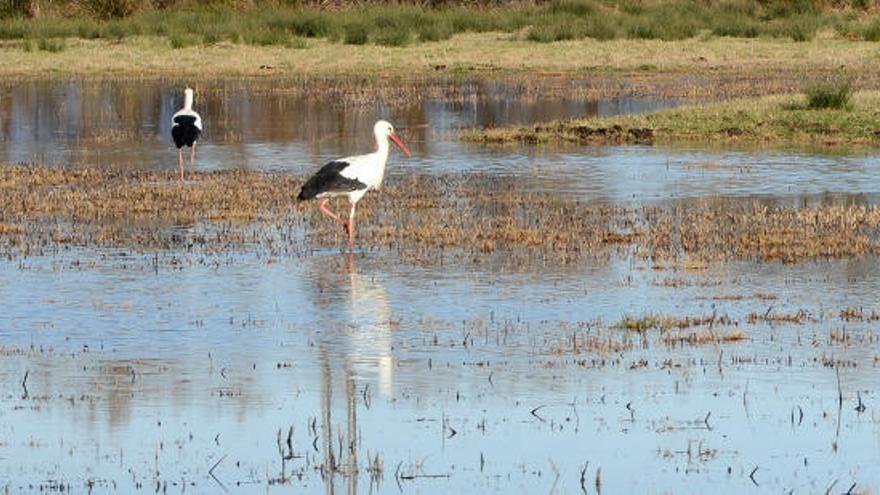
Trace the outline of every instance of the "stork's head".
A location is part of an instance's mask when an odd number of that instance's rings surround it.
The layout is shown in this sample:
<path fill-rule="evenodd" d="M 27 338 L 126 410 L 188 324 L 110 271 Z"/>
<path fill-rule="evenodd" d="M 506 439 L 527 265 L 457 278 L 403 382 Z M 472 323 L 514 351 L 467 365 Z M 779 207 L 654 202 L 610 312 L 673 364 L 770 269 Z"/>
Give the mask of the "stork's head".
<path fill-rule="evenodd" d="M 412 156 L 409 150 L 402 140 L 396 135 L 394 128 L 389 122 L 382 120 L 378 120 L 374 126 L 374 132 L 378 140 L 379 139 L 387 139 L 394 143 L 407 157 Z"/>

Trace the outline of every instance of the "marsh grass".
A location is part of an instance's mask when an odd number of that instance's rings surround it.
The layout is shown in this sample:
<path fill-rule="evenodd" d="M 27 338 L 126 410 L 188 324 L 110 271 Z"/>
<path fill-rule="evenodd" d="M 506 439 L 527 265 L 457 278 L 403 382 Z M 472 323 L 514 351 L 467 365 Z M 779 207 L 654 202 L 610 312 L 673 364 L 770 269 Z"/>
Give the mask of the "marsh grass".
<path fill-rule="evenodd" d="M 624 315 L 615 327 L 619 329 L 640 332 L 645 332 L 652 329 L 666 330 L 672 327 L 672 323 L 668 317 L 652 314 L 646 314 L 638 317 L 631 315 Z"/>
<path fill-rule="evenodd" d="M 486 129 L 465 132 L 460 136 L 467 141 L 490 143 L 540 143 L 557 141 L 583 143 L 619 143 L 628 142 L 643 143 L 699 141 L 774 144 L 788 143 L 797 144 L 880 146 L 880 125 L 876 118 L 876 110 L 880 105 L 880 92 L 852 93 L 849 84 L 844 82 L 817 83 L 809 89 L 806 104 L 798 97 L 788 95 L 738 99 L 726 102 L 683 107 L 638 115 L 558 121 L 529 127 Z"/>
<path fill-rule="evenodd" d="M 696 37 L 701 33 L 750 38 L 761 36 L 808 41 L 823 27 L 834 27 L 837 32 L 870 40 L 878 39 L 877 21 L 865 28 L 861 26 L 858 16 L 844 16 L 835 11 L 782 1 L 733 1 L 708 3 L 684 0 L 662 0 L 654 2 L 579 0 L 557 0 L 540 4 L 518 3 L 501 9 L 459 4 L 431 7 L 406 3 L 390 6 L 379 3 L 369 3 L 335 9 L 322 9 L 314 6 L 277 2 L 249 8 L 231 6 L 223 3 L 188 3 L 161 9 L 139 0 L 77 0 L 75 8 L 66 13 L 32 19 L 8 13 L 0 19 L 0 39 L 67 37 L 121 39 L 142 34 L 167 37 L 197 36 L 209 45 L 222 40 L 240 41 L 257 45 L 283 45 L 290 37 L 321 38 L 353 44 L 375 43 L 391 47 L 404 46 L 413 41 L 434 42 L 465 32 L 525 32 L 526 39 L 538 42 L 551 42 L 589 38 L 603 40 L 626 38 L 637 39 L 681 40 Z"/>
<path fill-rule="evenodd" d="M 683 262 L 686 266 L 733 259 L 792 262 L 818 258 L 843 258 L 877 253 L 880 207 L 832 204 L 813 207 L 770 207 L 759 202 L 725 200 L 697 201 L 685 207 L 622 207 L 591 205 L 570 197 L 526 191 L 518 180 L 488 175 L 413 176 L 390 181 L 382 195 L 368 195 L 359 206 L 358 245 L 390 250 L 405 260 L 439 259 L 478 262 L 494 252 L 519 261 L 530 259 L 568 263 L 611 255 L 615 250 L 664 267 Z M 233 252 L 255 248 L 272 255 L 303 251 L 315 247 L 344 246 L 344 232 L 320 213 L 314 203 L 295 203 L 293 196 L 303 182 L 290 174 L 243 171 L 192 172 L 187 185 L 178 184 L 173 170 L 159 172 L 6 165 L 0 167 L 0 251 L 5 257 L 42 254 L 71 245 L 214 252 Z M 633 330 L 683 328 L 729 324 L 725 316 L 710 316 L 679 319 L 650 315 L 625 319 L 619 327 Z M 181 234 L 180 225 L 200 225 Z"/>

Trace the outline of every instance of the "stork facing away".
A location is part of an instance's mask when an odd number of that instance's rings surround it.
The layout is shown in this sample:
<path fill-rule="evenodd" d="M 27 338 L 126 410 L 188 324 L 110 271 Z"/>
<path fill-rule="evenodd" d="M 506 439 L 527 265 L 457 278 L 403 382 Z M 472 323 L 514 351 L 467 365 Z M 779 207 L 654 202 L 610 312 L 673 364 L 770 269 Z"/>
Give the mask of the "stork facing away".
<path fill-rule="evenodd" d="M 178 150 L 178 161 L 180 177 L 180 181 L 184 181 L 184 165 L 183 146 L 191 147 L 190 156 L 190 167 L 194 165 L 196 145 L 197 140 L 202 131 L 202 121 L 200 115 L 192 109 L 194 92 L 191 88 L 186 88 L 184 108 L 175 113 L 172 118 L 172 125 L 171 132 L 173 140 Z"/>

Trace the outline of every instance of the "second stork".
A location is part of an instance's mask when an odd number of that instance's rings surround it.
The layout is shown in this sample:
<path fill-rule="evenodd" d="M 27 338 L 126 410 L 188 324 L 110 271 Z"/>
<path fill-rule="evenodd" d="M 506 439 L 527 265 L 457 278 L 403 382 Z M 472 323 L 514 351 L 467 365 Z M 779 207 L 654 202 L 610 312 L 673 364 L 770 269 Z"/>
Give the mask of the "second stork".
<path fill-rule="evenodd" d="M 191 88 L 186 88 L 184 107 L 173 115 L 171 132 L 173 140 L 178 150 L 178 161 L 180 176 L 180 180 L 184 181 L 184 167 L 183 146 L 191 147 L 190 156 L 190 166 L 194 166 L 196 142 L 202 131 L 202 120 L 199 114 L 192 109 L 194 92 Z"/>

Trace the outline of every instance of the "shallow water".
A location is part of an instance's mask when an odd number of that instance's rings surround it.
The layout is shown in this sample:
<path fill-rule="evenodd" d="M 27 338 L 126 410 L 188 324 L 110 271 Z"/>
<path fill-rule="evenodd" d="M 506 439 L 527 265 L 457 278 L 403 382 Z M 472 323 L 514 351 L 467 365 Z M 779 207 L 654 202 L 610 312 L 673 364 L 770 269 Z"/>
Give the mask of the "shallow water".
<path fill-rule="evenodd" d="M 840 313 L 850 307 L 879 311 L 880 272 L 876 258 L 800 263 L 726 263 L 699 270 L 656 270 L 624 256 L 563 266 L 537 262 L 512 270 L 498 258 L 467 267 L 405 264 L 386 251 L 359 253 L 350 264 L 334 250 L 270 261 L 232 252 L 210 264 L 155 261 L 152 256 L 101 250 L 69 250 L 55 256 L 0 262 L 0 480 L 13 492 L 49 490 L 68 485 L 75 491 L 272 492 L 536 493 L 760 491 L 806 493 L 880 490 L 880 416 L 877 412 L 878 320 L 845 320 Z M 616 105 L 625 112 L 666 103 L 500 102 L 485 94 L 474 103 L 426 101 L 405 108 L 376 106 L 351 112 L 265 92 L 203 102 L 210 131 L 200 152 L 199 167 L 281 169 L 301 174 L 326 160 L 369 145 L 368 129 L 377 115 L 390 117 L 403 128 L 415 156 L 406 162 L 395 156 L 390 180 L 412 167 L 435 174 L 478 171 L 509 175 L 524 187 L 569 193 L 612 204 L 739 197 L 784 202 L 875 201 L 877 156 L 818 155 L 800 151 L 760 151 L 616 147 L 548 150 L 488 149 L 458 144 L 449 135 L 461 125 L 514 122 L 593 112 Z M 0 160 L 44 159 L 64 165 L 173 167 L 175 158 L 164 136 L 177 96 L 165 86 L 51 84 L 9 88 L 0 103 Z M 623 317 L 650 313 L 684 316 L 726 315 L 732 322 L 702 331 L 745 332 L 746 341 L 670 346 L 654 330 L 643 336 L 611 327 Z M 132 112 L 125 120 L 142 136 L 125 149 L 105 143 L 83 144 L 83 137 Z M 793 314 L 804 310 L 811 318 L 803 323 L 749 323 L 749 315 Z M 378 454 L 382 470 L 369 471 Z M 290 426 L 292 453 L 285 445 Z"/>

